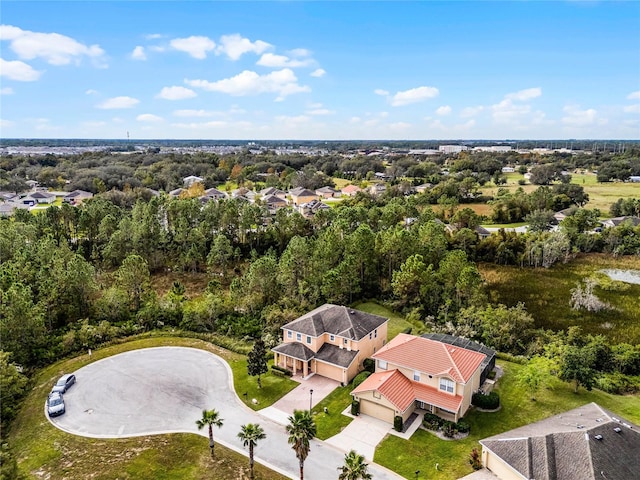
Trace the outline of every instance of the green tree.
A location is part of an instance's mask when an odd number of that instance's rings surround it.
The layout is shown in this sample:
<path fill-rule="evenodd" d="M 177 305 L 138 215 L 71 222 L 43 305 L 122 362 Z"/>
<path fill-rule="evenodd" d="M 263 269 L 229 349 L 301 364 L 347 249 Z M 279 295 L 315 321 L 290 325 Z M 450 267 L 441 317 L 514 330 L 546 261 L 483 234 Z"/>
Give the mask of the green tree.
<path fill-rule="evenodd" d="M 122 264 L 115 274 L 118 286 L 127 293 L 130 304 L 130 308 L 134 311 L 138 311 L 142 303 L 143 298 L 150 288 L 150 275 L 147 263 L 145 259 L 138 255 L 133 254 L 126 257 Z"/>
<path fill-rule="evenodd" d="M 550 210 L 534 210 L 534 211 L 525 216 L 524 220 L 529 223 L 528 230 L 532 232 L 541 232 L 546 231 L 551 229 L 551 223 L 554 218 L 554 213 Z"/>
<path fill-rule="evenodd" d="M 316 435 L 316 425 L 309 410 L 294 410 L 294 414 L 288 417 L 289 424 L 285 427 L 288 435 L 288 442 L 294 450 L 299 461 L 300 480 L 304 480 L 304 463 L 310 451 L 310 440 Z"/>
<path fill-rule="evenodd" d="M 257 384 L 258 382 L 258 388 L 261 388 L 261 375 L 268 372 L 267 358 L 265 344 L 262 338 L 257 338 L 251 351 L 249 351 L 247 365 L 248 375 L 258 377 Z"/>
<path fill-rule="evenodd" d="M 530 394 L 532 400 L 535 400 L 535 396 L 539 389 L 547 385 L 551 377 L 551 360 L 545 357 L 539 356 L 534 356 L 521 371 L 517 374 L 517 382 L 522 386 L 527 389 Z"/>
<path fill-rule="evenodd" d="M 17 412 L 20 398 L 25 394 L 28 381 L 27 377 L 20 372 L 17 366 L 9 361 L 10 354 L 0 350 L 0 399 L 1 425 L 6 428 L 8 422 L 12 420 Z"/>
<path fill-rule="evenodd" d="M 596 371 L 593 367 L 595 361 L 594 352 L 589 346 L 567 345 L 565 348 L 560 360 L 559 379 L 569 382 L 574 382 L 574 393 L 578 393 L 579 386 L 583 386 L 590 391 L 595 383 Z"/>
<path fill-rule="evenodd" d="M 210 410 L 203 410 L 202 414 L 202 418 L 196 421 L 196 424 L 199 430 L 202 430 L 205 426 L 208 427 L 209 445 L 212 458 L 214 457 L 214 446 L 215 448 L 213 433 L 213 426 L 220 428 L 223 426 L 223 419 L 219 417 L 219 412 L 214 409 Z"/>
<path fill-rule="evenodd" d="M 339 480 L 369 480 L 372 478 L 372 474 L 368 472 L 368 466 L 363 455 L 358 454 L 355 450 L 351 450 L 349 453 L 345 454 L 344 463 L 341 467 L 338 467 L 339 475 Z"/>
<path fill-rule="evenodd" d="M 264 431 L 259 424 L 252 424 L 241 425 L 241 430 L 238 434 L 238 438 L 243 441 L 243 446 L 249 446 L 250 471 L 250 479 L 254 479 L 254 448 L 259 440 L 262 440 L 266 438 Z"/>

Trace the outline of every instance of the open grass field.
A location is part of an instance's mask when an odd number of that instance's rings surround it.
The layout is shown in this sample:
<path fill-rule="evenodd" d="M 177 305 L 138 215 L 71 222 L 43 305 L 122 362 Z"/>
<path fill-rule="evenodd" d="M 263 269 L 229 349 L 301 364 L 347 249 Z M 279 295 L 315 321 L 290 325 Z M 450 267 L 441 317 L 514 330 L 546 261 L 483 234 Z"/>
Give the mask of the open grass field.
<path fill-rule="evenodd" d="M 578 395 L 573 393 L 572 386 L 554 378 L 548 388 L 542 390 L 536 395 L 537 401 L 531 401 L 528 394 L 518 386 L 515 377 L 522 366 L 517 364 L 498 361 L 504 372 L 504 376 L 498 381 L 496 389 L 500 395 L 502 407 L 498 412 L 490 413 L 471 410 L 464 419 L 471 425 L 470 436 L 461 440 L 442 440 L 430 432 L 420 429 L 408 441 L 389 434 L 376 450 L 375 461 L 407 478 L 415 478 L 415 470 L 421 470 L 420 478 L 448 480 L 457 479 L 473 472 L 468 462 L 469 455 L 473 447 L 480 449 L 479 440 L 577 407 L 591 402 L 595 402 L 637 424 L 640 422 L 640 396 L 627 397 L 610 395 L 597 390 L 589 392 L 581 389 Z"/>
<path fill-rule="evenodd" d="M 427 330 L 422 322 L 417 322 L 411 323 L 402 315 L 386 307 L 375 302 L 364 302 L 353 305 L 353 307 L 359 310 L 369 313 L 389 318 L 387 339 L 390 340 L 394 338 L 398 334 L 410 328 L 413 335 L 419 335 L 428 331 Z"/>
<path fill-rule="evenodd" d="M 43 411 L 44 403 L 51 386 L 62 373 L 76 370 L 93 361 L 133 349 L 171 345 L 198 348 L 212 352 L 228 361 L 234 373 L 234 384 L 237 392 L 249 391 L 247 406 L 252 406 L 249 399 L 258 398 L 260 408 L 267 406 L 295 386 L 295 382 L 285 378 L 268 375 L 263 376 L 263 389 L 258 392 L 255 379 L 246 375 L 246 358 L 203 341 L 194 339 L 169 337 L 153 337 L 135 340 L 93 351 L 91 359 L 86 355 L 64 360 L 42 370 L 35 378 L 35 386 L 24 402 L 21 411 L 8 432 L 3 432 L 16 454 L 20 471 L 26 478 L 69 479 L 155 479 L 172 480 L 216 478 L 225 479 L 248 479 L 248 458 L 221 445 L 216 445 L 216 459 L 209 457 L 208 439 L 194 434 L 177 434 L 121 439 L 93 439 L 71 435 L 61 431 L 50 424 Z M 287 478 L 256 463 L 256 478 L 267 480 L 279 480 Z"/>
<path fill-rule="evenodd" d="M 601 210 L 603 217 L 609 217 L 609 209 L 614 202 L 620 198 L 640 198 L 640 184 L 636 183 L 612 182 L 598 183 L 596 175 L 591 173 L 586 174 L 572 174 L 571 183 L 583 186 L 590 199 L 585 208 Z M 538 185 L 533 185 L 528 182 L 522 186 L 518 184 L 518 180 L 524 180 L 524 175 L 517 173 L 510 173 L 505 175 L 508 184 L 500 186 L 512 192 L 521 187 L 525 192 L 530 193 L 538 188 Z M 486 195 L 496 195 L 498 187 L 491 183 L 481 189 L 482 193 Z M 476 213 L 482 214 L 478 210 Z"/>
<path fill-rule="evenodd" d="M 598 270 L 611 268 L 640 270 L 640 258 L 629 256 L 616 258 L 603 254 L 583 254 L 566 264 L 544 269 L 523 268 L 490 264 L 480 264 L 479 269 L 488 287 L 491 301 L 505 304 L 511 306 L 523 301 L 527 310 L 535 318 L 536 326 L 554 330 L 564 329 L 574 325 L 580 326 L 585 333 L 604 334 L 614 342 L 640 343 L 640 285 L 630 285 L 626 291 L 604 291 L 597 286 L 594 291 L 600 299 L 611 304 L 616 309 L 595 313 L 573 310 L 570 306 L 571 289 L 575 288 L 576 284 Z"/>

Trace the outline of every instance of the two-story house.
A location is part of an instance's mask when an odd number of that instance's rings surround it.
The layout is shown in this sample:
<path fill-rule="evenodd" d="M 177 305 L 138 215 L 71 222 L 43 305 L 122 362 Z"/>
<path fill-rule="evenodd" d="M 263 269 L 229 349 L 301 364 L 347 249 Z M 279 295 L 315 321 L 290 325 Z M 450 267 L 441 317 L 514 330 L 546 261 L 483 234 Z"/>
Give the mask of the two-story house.
<path fill-rule="evenodd" d="M 401 416 L 405 422 L 417 408 L 456 422 L 466 413 L 471 403 L 473 393 L 479 389 L 485 354 L 438 341 L 406 334 L 400 334 L 372 356 L 376 363 L 375 373 L 352 391 L 351 395 L 360 402 L 360 412 L 392 423 L 395 416 Z"/>
<path fill-rule="evenodd" d="M 297 187 L 289 191 L 292 201 L 293 205 L 296 207 L 305 203 L 308 203 L 314 200 L 318 200 L 319 196 L 315 192 L 305 188 L 301 187 Z"/>
<path fill-rule="evenodd" d="M 311 374 L 317 374 L 338 381 L 345 385 L 363 369 L 363 362 L 386 344 L 388 318 L 345 307 L 331 304 L 326 304 L 283 326 L 283 343 L 273 348 L 274 356 L 274 364 L 306 377 Z"/>

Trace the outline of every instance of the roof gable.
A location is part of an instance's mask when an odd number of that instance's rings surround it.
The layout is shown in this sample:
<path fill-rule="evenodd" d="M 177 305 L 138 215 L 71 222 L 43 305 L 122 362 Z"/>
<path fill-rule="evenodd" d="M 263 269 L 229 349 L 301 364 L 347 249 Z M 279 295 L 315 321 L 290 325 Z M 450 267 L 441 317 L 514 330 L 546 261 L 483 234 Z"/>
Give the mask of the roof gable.
<path fill-rule="evenodd" d="M 431 375 L 448 376 L 457 382 L 466 383 L 480 366 L 485 358 L 485 354 L 450 345 L 437 341 L 405 334 L 400 334 L 372 356 L 376 359 L 381 359 L 393 364 L 420 371 Z"/>

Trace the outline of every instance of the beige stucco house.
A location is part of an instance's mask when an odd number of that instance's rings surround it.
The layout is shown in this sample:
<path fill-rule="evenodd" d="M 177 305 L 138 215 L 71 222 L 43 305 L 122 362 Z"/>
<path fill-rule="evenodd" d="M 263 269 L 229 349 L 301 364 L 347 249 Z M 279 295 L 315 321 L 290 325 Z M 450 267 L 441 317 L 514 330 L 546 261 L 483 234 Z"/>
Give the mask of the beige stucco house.
<path fill-rule="evenodd" d="M 376 362 L 376 371 L 350 394 L 360 402 L 360 413 L 372 416 L 393 424 L 395 416 L 401 416 L 405 422 L 412 413 L 418 409 L 432 413 L 451 421 L 457 422 L 470 408 L 473 393 L 479 389 L 485 354 L 438 341 L 406 334 L 400 334 L 371 356 Z"/>
<path fill-rule="evenodd" d="M 283 326 L 283 342 L 274 348 L 274 364 L 306 377 L 311 374 L 318 374 L 346 385 L 363 369 L 363 361 L 382 348 L 387 340 L 387 318 L 353 309 L 348 307 L 330 304 L 326 304 Z"/>
<path fill-rule="evenodd" d="M 315 192 L 305 188 L 299 187 L 289 191 L 292 201 L 293 205 L 297 207 L 298 206 L 319 199 L 319 196 Z"/>
<path fill-rule="evenodd" d="M 640 429 L 626 420 L 594 403 L 590 403 L 577 408 L 522 427 L 481 440 L 483 464 L 501 480 L 603 480 L 627 480 L 640 478 Z"/>

